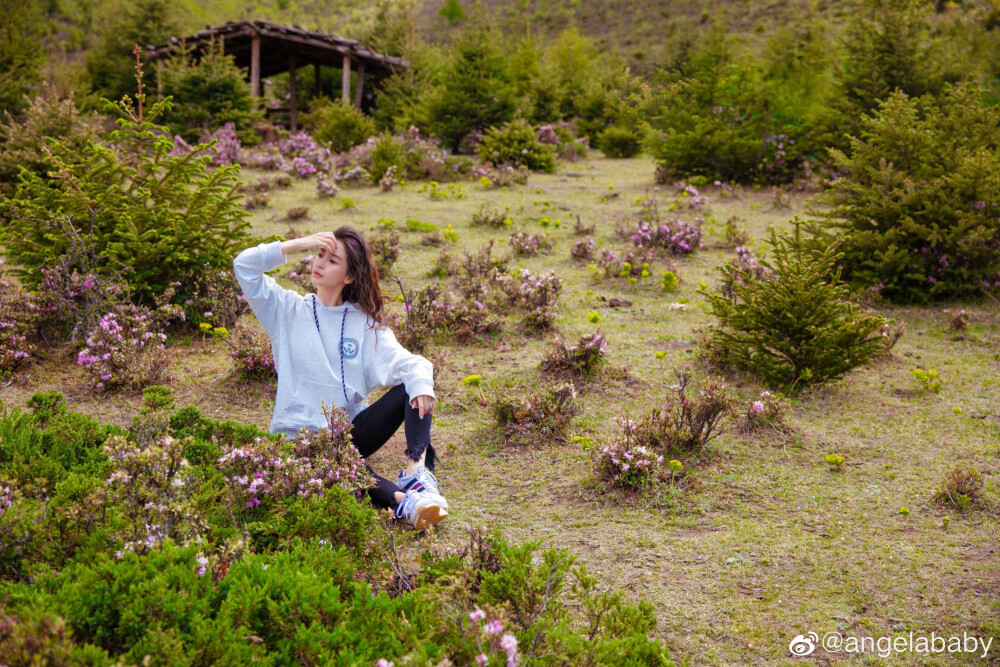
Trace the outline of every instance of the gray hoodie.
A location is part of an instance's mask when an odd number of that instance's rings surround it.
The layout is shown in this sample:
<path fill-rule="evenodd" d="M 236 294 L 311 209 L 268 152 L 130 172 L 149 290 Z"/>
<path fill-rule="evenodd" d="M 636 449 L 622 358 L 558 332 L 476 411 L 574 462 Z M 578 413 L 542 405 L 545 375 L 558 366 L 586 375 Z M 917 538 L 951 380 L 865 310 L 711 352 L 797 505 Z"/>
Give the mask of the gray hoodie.
<path fill-rule="evenodd" d="M 237 255 L 233 263 L 235 274 L 249 305 L 270 337 L 273 357 L 278 376 L 276 400 L 270 428 L 271 433 L 284 433 L 291 438 L 301 426 L 316 429 L 327 426 L 320 404 L 345 408 L 352 418 L 368 405 L 363 401 L 375 387 L 403 384 L 410 400 L 420 395 L 433 396 L 433 365 L 423 356 L 410 353 L 400 345 L 389 327 L 370 329 L 371 318 L 353 303 L 347 302 L 340 306 L 325 306 L 317 299 L 311 294 L 304 296 L 281 287 L 264 273 L 286 263 L 278 241 L 246 249 Z M 342 324 L 344 345 L 341 349 Z"/>

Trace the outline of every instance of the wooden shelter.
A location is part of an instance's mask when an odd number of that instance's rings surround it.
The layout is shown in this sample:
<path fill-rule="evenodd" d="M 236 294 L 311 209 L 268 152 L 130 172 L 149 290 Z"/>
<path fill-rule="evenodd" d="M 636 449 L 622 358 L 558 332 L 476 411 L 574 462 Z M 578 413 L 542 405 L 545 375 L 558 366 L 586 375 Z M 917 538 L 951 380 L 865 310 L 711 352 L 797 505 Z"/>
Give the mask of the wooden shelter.
<path fill-rule="evenodd" d="M 237 22 L 229 22 L 221 26 L 207 28 L 187 37 L 171 37 L 167 42 L 146 46 L 146 56 L 158 64 L 172 55 L 176 47 L 186 44 L 196 56 L 214 40 L 221 40 L 225 53 L 233 56 L 237 65 L 249 71 L 252 98 L 259 99 L 261 95 L 261 78 L 288 71 L 289 75 L 289 111 L 291 130 L 297 129 L 296 69 L 303 66 L 313 65 L 317 95 L 320 89 L 320 68 L 324 66 L 342 69 L 342 96 L 345 103 L 351 103 L 351 71 L 356 70 L 356 82 L 353 98 L 354 108 L 360 108 L 366 73 L 391 72 L 408 67 L 409 63 L 404 59 L 377 53 L 356 41 L 330 34 L 256 20 Z"/>

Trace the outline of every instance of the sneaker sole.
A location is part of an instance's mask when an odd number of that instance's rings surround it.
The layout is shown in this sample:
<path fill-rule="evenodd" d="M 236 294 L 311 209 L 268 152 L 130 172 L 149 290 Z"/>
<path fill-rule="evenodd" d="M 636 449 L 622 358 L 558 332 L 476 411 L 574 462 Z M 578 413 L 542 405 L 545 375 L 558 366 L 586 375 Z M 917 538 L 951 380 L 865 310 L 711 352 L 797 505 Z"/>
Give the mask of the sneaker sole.
<path fill-rule="evenodd" d="M 448 511 L 437 505 L 428 505 L 423 507 L 418 508 L 417 513 L 418 517 L 414 526 L 416 530 L 420 531 L 438 523 L 448 516 Z"/>

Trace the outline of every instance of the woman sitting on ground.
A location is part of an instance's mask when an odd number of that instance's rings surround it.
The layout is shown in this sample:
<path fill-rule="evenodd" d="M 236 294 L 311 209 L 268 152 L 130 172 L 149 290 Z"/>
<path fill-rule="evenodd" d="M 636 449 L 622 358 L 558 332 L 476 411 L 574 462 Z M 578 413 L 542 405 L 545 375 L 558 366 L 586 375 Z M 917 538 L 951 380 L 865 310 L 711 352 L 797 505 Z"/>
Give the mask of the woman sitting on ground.
<path fill-rule="evenodd" d="M 304 238 L 266 243 L 242 251 L 233 261 L 236 277 L 251 308 L 269 336 L 279 383 L 269 432 L 293 437 L 302 426 L 316 430 L 327 426 L 320 403 L 346 409 L 352 421 L 351 437 L 361 456 L 367 458 L 384 445 L 403 423 L 405 427 L 407 466 L 393 483 L 370 470 L 377 484 L 367 491 L 374 506 L 394 509 L 397 518 L 409 520 L 419 531 L 447 517 L 447 501 L 439 494 L 437 481 L 433 473 L 436 456 L 430 437 L 434 398 L 432 365 L 425 357 L 411 353 L 401 346 L 385 322 L 386 313 L 376 265 L 363 235 L 347 225 L 332 232 L 321 232 Z M 317 292 L 305 296 L 283 288 L 264 273 L 286 263 L 286 253 L 317 248 L 310 278 Z M 370 406 L 362 401 L 379 385 L 392 388 Z"/>

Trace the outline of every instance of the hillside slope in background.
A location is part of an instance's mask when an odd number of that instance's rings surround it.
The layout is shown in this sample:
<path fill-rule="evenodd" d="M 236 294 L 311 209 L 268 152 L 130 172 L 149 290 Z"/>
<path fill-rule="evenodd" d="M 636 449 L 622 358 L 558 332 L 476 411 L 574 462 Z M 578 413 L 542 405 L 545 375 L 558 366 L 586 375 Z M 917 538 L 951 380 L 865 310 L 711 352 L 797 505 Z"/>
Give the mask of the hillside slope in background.
<path fill-rule="evenodd" d="M 592 39 L 600 51 L 618 54 L 640 71 L 661 60 L 669 45 L 689 40 L 711 24 L 724 23 L 732 33 L 745 36 L 750 43 L 761 41 L 778 28 L 813 23 L 835 32 L 849 14 L 851 4 L 822 0 L 487 0 L 481 4 L 463 0 L 451 0 L 449 5 L 468 18 L 480 7 L 494 16 L 506 35 L 532 34 L 544 39 L 573 26 Z M 381 3 L 396 7 L 405 3 L 395 0 L 380 3 L 363 0 L 258 0 L 246 3 L 236 0 L 180 0 L 164 5 L 182 35 L 233 20 L 259 19 L 331 32 L 353 39 L 365 40 L 372 32 Z M 68 60 L 90 47 L 106 22 L 114 20 L 129 8 L 127 0 L 55 0 L 47 6 L 49 33 L 47 41 L 51 54 L 63 53 Z M 410 0 L 411 14 L 420 33 L 429 41 L 448 42 L 466 20 L 450 20 L 441 14 L 446 0 Z M 941 20 L 965 18 L 982 19 L 995 9 L 992 0 L 977 0 L 961 3 L 927 2 L 938 8 Z"/>

